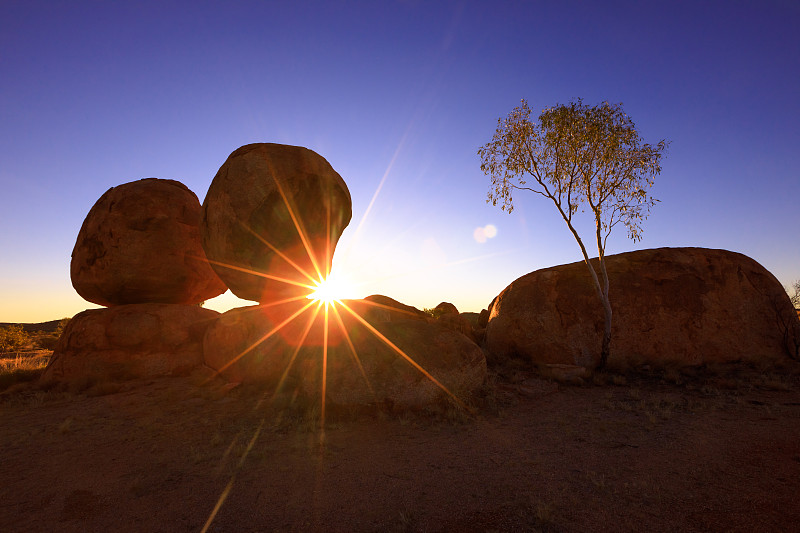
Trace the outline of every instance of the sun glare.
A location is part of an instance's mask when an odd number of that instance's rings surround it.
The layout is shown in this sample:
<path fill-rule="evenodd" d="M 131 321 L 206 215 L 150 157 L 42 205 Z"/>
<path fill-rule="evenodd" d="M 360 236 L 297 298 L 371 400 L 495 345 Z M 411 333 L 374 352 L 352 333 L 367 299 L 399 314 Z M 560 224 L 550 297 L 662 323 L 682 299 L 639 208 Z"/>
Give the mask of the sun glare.
<path fill-rule="evenodd" d="M 286 277 L 206 259 L 209 263 L 296 287 L 303 287 L 311 292 L 307 295 L 308 302 L 276 325 L 270 324 L 262 336 L 216 371 L 216 376 L 249 354 L 258 346 L 295 320 L 306 320 L 302 334 L 271 397 L 276 398 L 312 328 L 317 322 L 317 317 L 322 315 L 321 376 L 321 399 L 319 423 L 320 450 L 324 453 L 329 343 L 329 330 L 332 325 L 337 326 L 348 347 L 361 375 L 370 391 L 374 391 L 354 343 L 340 314 L 346 313 L 389 349 L 416 369 L 463 409 L 470 410 L 465 404 L 413 358 L 413 354 L 407 353 L 359 314 L 346 300 L 360 298 L 355 289 L 364 284 L 355 282 L 347 275 L 330 274 L 326 278 L 320 271 L 331 263 L 332 243 L 326 242 L 327 264 L 320 265 L 316 260 L 300 218 L 288 200 L 278 181 L 276 185 L 291 216 L 292 221 L 314 268 L 314 272 L 308 272 L 275 246 L 246 226 L 246 230 L 253 234 L 268 248 L 297 271 Z M 206 533 L 232 490 L 236 476 L 235 472 L 218 499 L 200 533 Z M 262 309 L 303 300 L 302 292 L 287 299 L 261 303 L 258 309 Z M 255 431 L 240 459 L 240 468 L 258 439 L 264 422 Z M 492 238 L 496 233 L 494 226 L 488 225 L 476 230 L 476 240 Z M 369 212 L 386 178 L 385 174 L 367 210 Z M 373 306 L 378 308 L 387 306 L 367 300 L 360 300 L 360 304 Z M 450 263 L 455 264 L 473 260 L 469 259 Z M 307 320 L 300 315 L 310 314 Z M 319 278 L 316 282 L 313 277 L 314 273 Z M 330 217 L 327 225 L 330 232 Z"/>
<path fill-rule="evenodd" d="M 349 289 L 347 284 L 340 279 L 330 276 L 326 279 L 321 281 L 315 282 L 316 288 L 306 298 L 330 305 L 339 300 L 348 296 Z"/>

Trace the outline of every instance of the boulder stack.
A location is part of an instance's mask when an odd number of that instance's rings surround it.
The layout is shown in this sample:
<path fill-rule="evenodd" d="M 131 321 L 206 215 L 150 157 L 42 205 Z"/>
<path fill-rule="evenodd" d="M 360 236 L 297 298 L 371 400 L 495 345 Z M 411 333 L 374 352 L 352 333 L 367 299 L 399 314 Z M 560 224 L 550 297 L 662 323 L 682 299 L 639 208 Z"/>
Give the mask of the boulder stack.
<path fill-rule="evenodd" d="M 486 377 L 486 360 L 481 348 L 460 332 L 466 323 L 452 304 L 441 304 L 448 330 L 417 309 L 380 295 L 330 305 L 306 299 L 316 284 L 328 276 L 336 243 L 351 219 L 351 199 L 346 184 L 323 157 L 302 147 L 255 143 L 235 150 L 216 173 L 201 209 L 197 197 L 182 184 L 170 180 L 146 179 L 112 188 L 93 206 L 78 236 L 71 267 L 73 285 L 84 298 L 110 308 L 84 311 L 74 317 L 60 339 L 43 380 L 70 383 L 98 382 L 184 373 L 204 363 L 231 382 L 256 382 L 275 392 L 286 386 L 308 397 L 324 394 L 326 403 L 348 406 L 383 404 L 419 408 L 446 396 L 461 397 L 477 389 Z M 239 297 L 262 304 L 230 310 L 223 315 L 194 305 L 224 292 L 227 286 Z"/>
<path fill-rule="evenodd" d="M 42 377 L 43 381 L 65 383 L 70 385 L 169 375 L 186 372 L 203 363 L 202 341 L 205 330 L 220 313 L 202 308 L 197 304 L 226 292 L 226 286 L 209 265 L 201 245 L 199 229 L 201 207 L 196 195 L 179 181 L 148 178 L 110 188 L 91 208 L 78 234 L 71 261 L 71 280 L 77 292 L 88 301 L 108 307 L 81 312 L 72 319 L 55 346 L 52 358 Z"/>

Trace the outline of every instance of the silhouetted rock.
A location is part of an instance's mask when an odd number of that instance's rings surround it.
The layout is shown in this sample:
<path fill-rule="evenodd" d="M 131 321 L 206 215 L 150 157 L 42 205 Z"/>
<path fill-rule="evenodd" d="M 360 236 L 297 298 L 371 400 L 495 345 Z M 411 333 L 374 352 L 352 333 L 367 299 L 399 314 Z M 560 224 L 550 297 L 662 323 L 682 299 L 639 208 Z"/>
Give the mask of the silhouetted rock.
<path fill-rule="evenodd" d="M 87 384 L 185 373 L 203 363 L 202 342 L 206 329 L 219 316 L 217 312 L 194 305 L 160 304 L 131 304 L 102 309 L 86 310 L 74 316 L 67 325 L 54 350 L 53 356 L 41 379 L 46 382 L 73 384 Z"/>
<path fill-rule="evenodd" d="M 325 159 L 307 148 L 274 144 L 259 143 L 240 147 L 231 154 L 214 177 L 203 204 L 202 232 L 204 249 L 214 268 L 234 294 L 244 299 L 266 303 L 309 294 L 310 289 L 301 285 L 310 285 L 328 272 L 332 255 L 339 237 L 351 218 L 351 199 L 346 184 Z"/>
<path fill-rule="evenodd" d="M 468 319 L 461 314 L 455 313 L 447 312 L 436 318 L 436 323 L 446 328 L 460 333 L 466 336 L 478 344 L 479 340 L 476 335 L 475 329 Z"/>
<path fill-rule="evenodd" d="M 432 309 L 434 317 L 429 317 L 428 320 L 450 330 L 463 334 L 479 345 L 483 342 L 485 328 L 478 327 L 477 322 L 478 317 L 476 313 L 460 313 L 454 304 L 447 302 L 442 302 Z"/>
<path fill-rule="evenodd" d="M 74 288 L 84 299 L 97 304 L 107 306 L 142 303 L 196 304 L 225 292 L 226 287 L 208 264 L 200 242 L 199 227 L 201 208 L 197 196 L 178 181 L 148 178 L 113 187 L 103 194 L 90 210 L 79 232 L 71 259 L 71 277 Z"/>
<path fill-rule="evenodd" d="M 613 318 L 610 366 L 623 367 L 641 364 L 660 366 L 668 364 L 691 365 L 736 361 L 769 361 L 789 355 L 797 359 L 800 342 L 800 324 L 784 290 L 774 276 L 752 259 L 734 252 L 696 248 L 662 248 L 606 256 Z M 516 280 L 499 294 L 491 306 L 486 340 L 491 359 L 501 359 L 514 356 L 526 358 L 537 364 L 565 364 L 593 368 L 599 360 L 603 326 L 602 308 L 585 264 L 580 262 L 535 271 Z"/>
<path fill-rule="evenodd" d="M 434 308 L 434 315 L 441 316 L 447 314 L 458 315 L 459 311 L 454 304 L 447 302 L 442 302 Z"/>
<path fill-rule="evenodd" d="M 427 315 L 415 307 L 404 304 L 387 296 L 381 295 L 371 295 L 361 300 L 347 300 L 348 305 L 352 307 L 361 316 L 365 318 L 371 323 L 385 322 L 411 319 L 414 320 L 425 320 Z"/>
<path fill-rule="evenodd" d="M 451 394 L 462 399 L 482 386 L 486 376 L 486 361 L 482 350 L 466 336 L 432 323 L 416 320 L 384 322 L 375 326 L 379 335 L 358 323 L 348 327 L 357 358 L 351 352 L 347 343 L 340 343 L 328 350 L 326 384 L 327 400 L 334 405 L 351 406 L 378 404 L 388 404 L 395 407 L 425 407 Z M 322 389 L 322 369 L 317 360 L 305 358 L 303 388 L 310 394 L 319 394 Z"/>
<path fill-rule="evenodd" d="M 489 311 L 486 309 L 484 309 L 480 311 L 478 318 L 478 327 L 482 328 L 486 328 L 488 324 L 489 318 Z"/>
<path fill-rule="evenodd" d="M 454 394 L 463 396 L 481 386 L 486 376 L 485 358 L 480 348 L 464 336 L 418 318 L 401 318 L 391 311 L 382 322 L 372 311 L 381 308 L 361 300 L 348 300 L 327 311 L 328 334 L 324 335 L 325 311 L 314 303 L 293 320 L 281 326 L 285 320 L 303 309 L 298 303 L 266 307 L 255 306 L 232 310 L 223 314 L 206 334 L 204 348 L 206 364 L 219 372 L 230 381 L 262 383 L 269 390 L 275 390 L 283 378 L 284 390 L 302 390 L 306 396 L 320 396 L 322 388 L 323 360 L 327 364 L 325 377 L 327 402 L 349 406 L 389 403 L 396 406 L 419 407 L 436 401 L 446 394 L 425 372 Z"/>

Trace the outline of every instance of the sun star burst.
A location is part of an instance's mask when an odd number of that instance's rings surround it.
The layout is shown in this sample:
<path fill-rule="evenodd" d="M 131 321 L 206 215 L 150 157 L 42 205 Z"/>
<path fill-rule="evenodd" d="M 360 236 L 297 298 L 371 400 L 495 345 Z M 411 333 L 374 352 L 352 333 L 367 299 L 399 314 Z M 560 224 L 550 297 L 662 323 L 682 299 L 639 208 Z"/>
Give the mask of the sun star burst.
<path fill-rule="evenodd" d="M 326 279 L 315 282 L 315 286 L 313 290 L 306 298 L 328 305 L 336 303 L 345 296 L 348 289 L 342 281 L 330 276 Z"/>

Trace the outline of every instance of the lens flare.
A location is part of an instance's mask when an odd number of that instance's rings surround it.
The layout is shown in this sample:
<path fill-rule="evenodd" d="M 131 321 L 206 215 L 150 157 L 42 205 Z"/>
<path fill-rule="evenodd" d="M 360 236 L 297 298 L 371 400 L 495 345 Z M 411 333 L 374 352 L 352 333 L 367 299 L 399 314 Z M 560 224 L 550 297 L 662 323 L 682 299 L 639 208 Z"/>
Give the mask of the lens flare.
<path fill-rule="evenodd" d="M 307 290 L 308 303 L 289 305 L 295 310 L 268 324 L 260 338 L 246 347 L 214 373 L 219 375 L 242 358 L 247 357 L 260 345 L 295 321 L 300 321 L 302 332 L 275 388 L 267 393 L 255 404 L 254 411 L 271 394 L 270 405 L 276 400 L 297 361 L 302 349 L 313 350 L 319 347 L 322 382 L 318 432 L 320 449 L 319 458 L 319 477 L 323 476 L 322 462 L 324 457 L 329 355 L 329 344 L 344 341 L 349 352 L 370 392 L 376 394 L 348 329 L 354 323 L 378 340 L 399 358 L 404 360 L 431 382 L 464 411 L 473 411 L 417 361 L 370 323 L 343 299 L 355 298 L 354 290 L 365 283 L 331 273 L 328 269 L 332 262 L 333 249 L 335 242 L 331 240 L 331 222 L 330 204 L 327 204 L 327 240 L 324 244 L 324 257 L 318 257 L 312 246 L 301 216 L 280 182 L 276 179 L 276 186 L 288 211 L 304 250 L 313 269 L 303 267 L 305 261 L 295 261 L 295 256 L 284 251 L 243 223 L 244 229 L 255 236 L 267 248 L 271 250 L 291 268 L 270 273 L 202 258 L 210 264 L 261 277 L 290 286 L 289 297 L 274 296 L 271 301 L 263 301 L 253 310 L 277 309 L 281 306 L 303 301 Z M 238 465 L 205 522 L 202 533 L 208 530 L 233 489 L 238 473 L 243 467 L 250 452 L 254 447 L 266 422 L 264 417 L 240 457 Z M 448 263 L 437 243 L 431 239 L 424 251 L 432 252 L 434 265 L 426 265 L 425 270 L 449 266 L 497 255 L 493 254 Z M 399 146 L 355 233 L 360 230 L 378 195 L 399 151 Z M 476 229 L 476 241 L 482 242 L 495 236 L 498 230 L 492 225 Z M 307 341 L 319 317 L 322 318 L 322 346 L 318 345 L 316 340 Z M 362 299 L 361 304 L 402 313 L 401 309 Z M 235 438 L 228 450 L 233 450 Z M 348 319 L 347 325 L 342 315 Z"/>
<path fill-rule="evenodd" d="M 351 288 L 347 282 L 340 278 L 330 275 L 327 279 L 316 282 L 312 292 L 306 298 L 329 305 L 330 305 L 343 299 L 350 296 Z"/>

